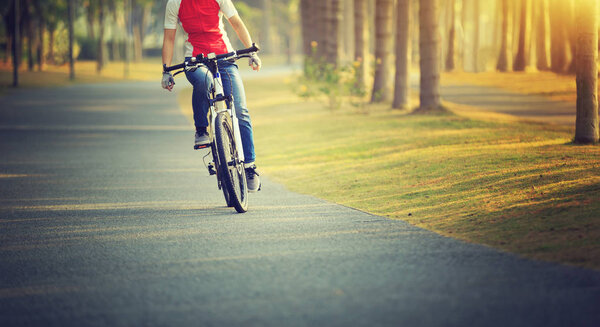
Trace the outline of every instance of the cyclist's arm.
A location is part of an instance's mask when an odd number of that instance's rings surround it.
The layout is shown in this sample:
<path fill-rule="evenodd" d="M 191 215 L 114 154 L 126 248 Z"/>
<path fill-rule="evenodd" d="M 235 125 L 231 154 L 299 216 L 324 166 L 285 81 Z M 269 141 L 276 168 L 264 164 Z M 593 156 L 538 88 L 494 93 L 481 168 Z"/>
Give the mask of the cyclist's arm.
<path fill-rule="evenodd" d="M 252 46 L 252 40 L 248 30 L 245 25 L 244 23 L 238 14 L 236 14 L 229 18 L 228 19 L 228 20 L 230 24 L 236 33 L 238 37 L 245 47 L 248 48 Z"/>
<path fill-rule="evenodd" d="M 164 34 L 162 52 L 162 62 L 164 65 L 171 66 L 171 64 L 173 57 L 174 44 L 175 42 L 176 29 L 164 29 Z"/>

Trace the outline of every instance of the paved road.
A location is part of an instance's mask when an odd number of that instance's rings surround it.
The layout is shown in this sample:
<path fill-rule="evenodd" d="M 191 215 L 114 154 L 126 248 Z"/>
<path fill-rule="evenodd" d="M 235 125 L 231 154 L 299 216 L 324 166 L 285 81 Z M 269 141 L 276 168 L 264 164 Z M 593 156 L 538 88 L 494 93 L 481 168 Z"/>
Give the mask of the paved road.
<path fill-rule="evenodd" d="M 407 225 L 287 191 L 281 186 L 266 180 L 262 192 L 252 196 L 250 212 L 241 215 L 226 207 L 214 179 L 206 175 L 199 153 L 191 150 L 192 132 L 176 106 L 175 95 L 162 93 L 155 82 L 74 87 L 14 92 L 0 99 L 0 326 L 598 326 L 600 322 L 600 272 L 531 261 L 481 246 L 467 244 Z"/>

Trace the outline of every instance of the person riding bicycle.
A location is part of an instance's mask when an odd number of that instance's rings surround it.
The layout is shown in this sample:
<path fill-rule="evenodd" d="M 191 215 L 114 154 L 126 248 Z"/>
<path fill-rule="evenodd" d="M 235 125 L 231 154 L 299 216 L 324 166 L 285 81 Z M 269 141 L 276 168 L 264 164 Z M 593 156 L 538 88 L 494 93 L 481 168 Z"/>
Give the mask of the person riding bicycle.
<path fill-rule="evenodd" d="M 221 54 L 234 51 L 225 30 L 222 17 L 225 16 L 240 40 L 246 47 L 250 47 L 253 43 L 250 35 L 231 0 L 168 0 L 166 7 L 162 53 L 163 73 L 161 84 L 163 88 L 171 91 L 175 84 L 173 77 L 170 72 L 164 71 L 164 67 L 170 66 L 172 60 L 177 24 L 181 25 L 186 34 L 185 51 L 186 60 L 201 54 L 207 55 L 210 53 Z M 244 87 L 236 63 L 228 61 L 220 61 L 218 66 L 226 95 L 233 95 L 236 114 L 238 119 L 243 148 L 248 191 L 255 192 L 260 189 L 260 181 L 256 168 L 252 125 L 246 104 Z M 206 68 L 202 67 L 192 71 L 185 71 L 186 77 L 193 87 L 192 103 L 196 130 L 195 137 L 195 148 L 208 145 L 210 141 L 207 129 L 209 123 L 207 117 L 209 106 L 209 90 L 213 79 L 207 77 L 209 73 Z M 261 61 L 255 52 L 249 60 L 249 64 L 255 71 L 259 71 L 261 67 Z"/>

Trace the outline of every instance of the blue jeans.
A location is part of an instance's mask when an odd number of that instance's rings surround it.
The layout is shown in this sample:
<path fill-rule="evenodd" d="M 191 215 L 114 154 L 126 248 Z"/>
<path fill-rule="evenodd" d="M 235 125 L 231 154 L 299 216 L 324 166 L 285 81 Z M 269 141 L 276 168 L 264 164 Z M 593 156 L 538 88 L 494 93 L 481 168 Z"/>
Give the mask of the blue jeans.
<path fill-rule="evenodd" d="M 239 125 L 245 160 L 246 163 L 251 163 L 255 161 L 255 155 L 252 126 L 250 116 L 247 107 L 244 86 L 236 64 L 225 61 L 219 61 L 218 65 L 225 95 L 233 94 L 234 100 L 234 104 Z M 195 125 L 197 127 L 207 127 L 209 124 L 207 117 L 209 106 L 209 90 L 212 89 L 212 76 L 206 67 L 200 67 L 193 72 L 186 71 L 186 76 L 188 80 L 193 86 L 192 104 L 193 108 Z"/>

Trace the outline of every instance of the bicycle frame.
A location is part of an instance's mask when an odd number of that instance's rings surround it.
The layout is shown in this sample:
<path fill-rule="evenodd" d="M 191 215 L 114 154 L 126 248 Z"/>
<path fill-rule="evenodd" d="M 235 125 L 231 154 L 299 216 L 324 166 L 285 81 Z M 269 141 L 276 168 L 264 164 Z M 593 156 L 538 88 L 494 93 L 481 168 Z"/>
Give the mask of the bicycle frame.
<path fill-rule="evenodd" d="M 206 67 L 211 73 L 213 80 L 213 99 L 210 99 L 209 111 L 211 116 L 210 118 L 211 134 L 211 141 L 214 141 L 214 133 L 212 130 L 215 125 L 215 121 L 217 114 L 226 111 L 231 118 L 234 131 L 234 139 L 236 148 L 242 150 L 238 152 L 238 156 L 237 160 L 240 162 L 244 162 L 243 146 L 238 121 L 236 114 L 233 96 L 226 97 L 224 93 L 224 89 L 217 62 L 215 62 L 214 67 Z"/>

